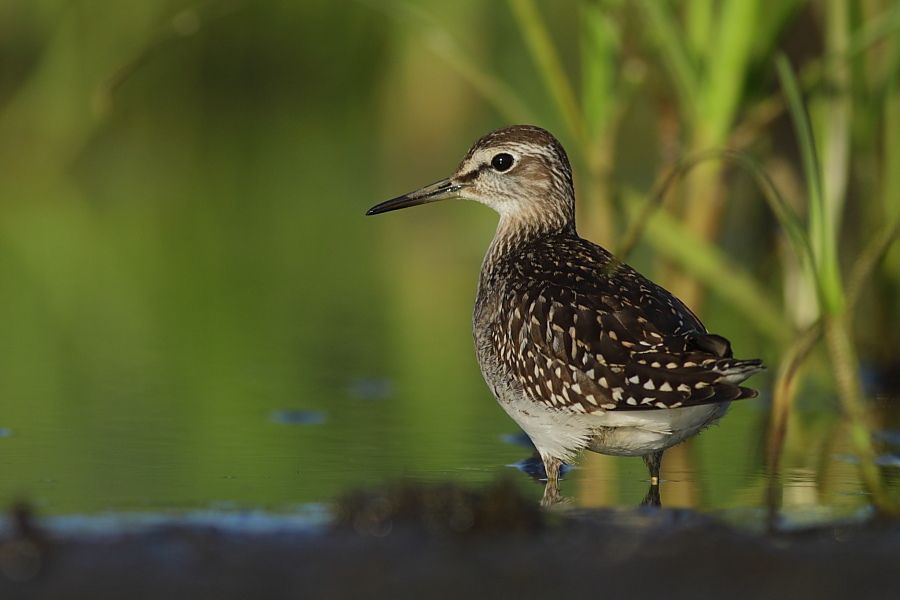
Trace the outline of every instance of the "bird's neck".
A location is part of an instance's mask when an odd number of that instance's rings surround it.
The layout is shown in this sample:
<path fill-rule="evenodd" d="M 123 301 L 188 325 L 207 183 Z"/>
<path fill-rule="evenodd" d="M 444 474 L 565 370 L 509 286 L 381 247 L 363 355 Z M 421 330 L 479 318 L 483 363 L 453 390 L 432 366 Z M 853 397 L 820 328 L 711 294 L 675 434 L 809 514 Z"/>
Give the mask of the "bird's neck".
<path fill-rule="evenodd" d="M 575 225 L 574 215 L 567 211 L 556 214 L 543 213 L 539 215 L 524 214 L 520 212 L 500 214 L 500 219 L 493 239 L 485 257 L 482 270 L 482 277 L 489 277 L 494 267 L 499 264 L 505 256 L 513 254 L 524 247 L 543 239 L 560 235 L 568 235 L 577 236 Z"/>

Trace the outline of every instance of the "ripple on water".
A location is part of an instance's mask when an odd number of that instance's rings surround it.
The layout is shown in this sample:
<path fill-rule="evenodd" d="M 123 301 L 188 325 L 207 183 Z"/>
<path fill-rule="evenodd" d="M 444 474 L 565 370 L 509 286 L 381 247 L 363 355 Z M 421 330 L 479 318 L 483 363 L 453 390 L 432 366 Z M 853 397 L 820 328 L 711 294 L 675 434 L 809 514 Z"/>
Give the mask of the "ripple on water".
<path fill-rule="evenodd" d="M 876 458 L 876 463 L 881 466 L 900 467 L 900 454 L 892 453 L 882 454 Z"/>
<path fill-rule="evenodd" d="M 285 533 L 318 531 L 329 522 L 330 514 L 326 505 L 310 503 L 296 506 L 291 511 L 282 513 L 259 510 L 233 510 L 211 509 L 169 513 L 165 512 L 134 513 L 124 512 L 113 512 L 93 514 L 80 514 L 48 516 L 41 519 L 41 526 L 58 535 L 85 537 L 143 533 L 165 527 L 188 527 L 211 528 L 232 533 Z M 7 517 L 0 516 L 0 533 L 7 534 L 13 525 Z"/>
<path fill-rule="evenodd" d="M 383 400 L 393 396 L 393 386 L 390 380 L 382 378 L 356 378 L 347 385 L 347 393 L 354 398 L 364 400 Z"/>
<path fill-rule="evenodd" d="M 540 457 L 536 455 L 532 455 L 517 462 L 505 465 L 508 467 L 516 469 L 528 475 L 534 479 L 540 481 L 546 481 L 547 478 L 543 462 Z M 574 468 L 571 464 L 563 463 L 560 467 L 560 477 L 561 479 Z"/>
<path fill-rule="evenodd" d="M 514 434 L 505 434 L 500 436 L 500 440 L 508 444 L 521 446 L 531 448 L 535 448 L 530 438 L 523 432 L 521 432 Z"/>
<path fill-rule="evenodd" d="M 872 433 L 872 437 L 877 441 L 892 445 L 900 445 L 900 431 L 883 430 Z"/>
<path fill-rule="evenodd" d="M 876 456 L 875 463 L 880 466 L 889 467 L 900 467 L 900 454 L 894 453 L 887 453 Z M 859 459 L 856 455 L 848 454 L 836 454 L 833 458 L 851 464 L 859 464 Z"/>
<path fill-rule="evenodd" d="M 290 409 L 278 410 L 271 413 L 270 418 L 274 423 L 289 425 L 318 425 L 325 422 L 325 413 L 317 411 Z"/>

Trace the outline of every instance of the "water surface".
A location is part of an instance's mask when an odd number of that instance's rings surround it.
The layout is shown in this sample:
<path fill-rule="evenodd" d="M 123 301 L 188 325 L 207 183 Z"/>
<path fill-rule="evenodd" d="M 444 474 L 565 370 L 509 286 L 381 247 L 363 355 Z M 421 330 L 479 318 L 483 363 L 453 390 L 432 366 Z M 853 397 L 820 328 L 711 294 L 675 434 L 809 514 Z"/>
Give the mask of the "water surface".
<path fill-rule="evenodd" d="M 455 201 L 367 220 L 362 213 L 374 203 L 447 175 L 472 140 L 504 120 L 448 93 L 463 85 L 434 69 L 436 58 L 411 45 L 415 84 L 395 86 L 401 75 L 389 36 L 397 24 L 359 4 L 331 11 L 308 3 L 280 4 L 281 11 L 256 3 L 202 17 L 199 30 L 182 27 L 144 56 L 132 46 L 168 14 L 151 3 L 145 12 L 121 9 L 114 28 L 73 10 L 45 24 L 37 10 L 18 43 L 16 78 L 0 81 L 0 124 L 17 135 L 0 138 L 0 208 L 0 506 L 25 499 L 46 515 L 184 511 L 294 510 L 327 502 L 345 489 L 401 477 L 479 484 L 507 474 L 537 500 L 542 486 L 511 466 L 530 456 L 530 449 L 506 441 L 517 429 L 490 397 L 475 364 L 469 323 L 478 269 L 496 220 L 485 208 Z M 720 426 L 667 453 L 663 469 L 663 503 L 711 511 L 760 509 L 768 482 L 762 468 L 769 379 L 757 377 L 762 397 L 736 404 Z M 812 360 L 786 446 L 783 504 L 804 514 L 854 511 L 867 505 L 823 361 Z M 645 495 L 646 473 L 640 460 L 586 454 L 564 480 L 562 492 L 579 506 L 634 506 Z M 731 339 L 737 355 L 774 361 L 780 353 L 730 306 L 711 297 L 700 313 L 712 330 Z M 616 170 L 641 189 L 649 189 L 657 175 L 655 126 L 640 126 Z M 874 409 L 883 452 L 895 452 L 899 417 L 885 400 Z M 739 237 L 723 250 L 754 273 L 772 267 L 758 258 L 768 252 Z M 631 261 L 653 276 L 658 258 L 642 244 Z M 655 124 L 654 106 L 640 104 L 632 118 Z M 596 229 L 589 206 L 578 207 L 585 235 Z M 900 470 L 886 458 L 889 484 L 896 493 Z M 527 57 L 513 44 L 503 50 L 530 70 Z M 89 78 L 82 90 L 60 75 L 74 72 Z M 116 47 L 135 61 L 110 65 Z M 416 90 L 415 98 L 395 97 L 397 89 Z M 761 280 L 777 281 L 779 275 L 761 271 Z M 84 59 L 75 70 L 66 57 Z M 108 90 L 110 72 L 121 75 Z M 406 115 L 412 106 L 428 115 Z"/>

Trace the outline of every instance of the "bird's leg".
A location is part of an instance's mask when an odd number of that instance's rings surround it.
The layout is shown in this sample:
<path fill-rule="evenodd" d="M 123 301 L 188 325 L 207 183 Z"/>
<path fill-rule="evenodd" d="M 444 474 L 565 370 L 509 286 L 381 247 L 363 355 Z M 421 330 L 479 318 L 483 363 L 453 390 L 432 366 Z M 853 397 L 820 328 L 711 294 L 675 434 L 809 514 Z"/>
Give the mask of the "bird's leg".
<path fill-rule="evenodd" d="M 546 476 L 546 484 L 541 502 L 541 506 L 546 508 L 552 506 L 560 501 L 559 482 L 559 477 L 561 465 L 561 461 L 553 457 L 542 455 L 542 460 L 544 465 Z"/>
<path fill-rule="evenodd" d="M 650 487 L 641 505 L 655 506 L 657 507 L 661 505 L 659 490 L 659 479 L 660 469 L 663 451 L 659 451 L 648 455 L 642 456 L 643 460 L 647 467 L 650 475 Z"/>
<path fill-rule="evenodd" d="M 648 490 L 644 498 L 641 503 L 641 506 L 648 506 L 657 508 L 661 507 L 661 502 L 659 490 L 658 486 L 651 485 Z"/>
<path fill-rule="evenodd" d="M 650 486 L 659 486 L 659 476 L 663 451 L 658 451 L 642 457 L 644 462 L 648 469 L 650 477 Z"/>

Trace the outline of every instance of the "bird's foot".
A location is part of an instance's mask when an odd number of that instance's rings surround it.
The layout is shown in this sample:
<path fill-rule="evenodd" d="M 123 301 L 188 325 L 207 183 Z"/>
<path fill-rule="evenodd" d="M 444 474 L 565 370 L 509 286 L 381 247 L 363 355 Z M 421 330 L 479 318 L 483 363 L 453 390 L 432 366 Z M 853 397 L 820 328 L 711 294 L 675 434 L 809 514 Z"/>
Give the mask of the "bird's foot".
<path fill-rule="evenodd" d="M 561 503 L 562 499 L 559 488 L 560 471 L 562 463 L 559 459 L 547 456 L 542 456 L 546 477 L 546 482 L 543 495 L 541 501 L 541 507 L 548 508 Z"/>
<path fill-rule="evenodd" d="M 552 485 L 549 481 L 545 486 L 543 495 L 540 504 L 541 508 L 550 508 L 561 503 L 564 500 L 560 493 L 558 485 Z"/>
<path fill-rule="evenodd" d="M 661 507 L 661 503 L 659 487 L 658 483 L 656 484 L 651 483 L 645 496 L 641 503 L 641 506 L 648 506 L 656 508 Z"/>

